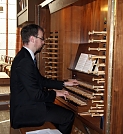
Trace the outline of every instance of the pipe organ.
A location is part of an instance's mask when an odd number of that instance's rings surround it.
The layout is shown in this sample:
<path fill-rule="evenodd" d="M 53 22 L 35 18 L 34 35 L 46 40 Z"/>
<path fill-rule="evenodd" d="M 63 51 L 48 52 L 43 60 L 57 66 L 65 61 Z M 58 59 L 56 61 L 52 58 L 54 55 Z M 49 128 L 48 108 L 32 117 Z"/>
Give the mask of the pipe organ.
<path fill-rule="evenodd" d="M 57 97 L 57 100 L 61 102 L 67 106 L 75 112 L 78 116 L 86 118 L 90 118 L 90 120 L 94 120 L 91 118 L 95 118 L 99 124 L 100 122 L 101 124 L 101 118 L 103 118 L 104 114 L 104 104 L 105 84 L 105 71 L 106 63 L 105 65 L 106 53 L 106 44 L 105 46 L 104 42 L 100 42 L 96 41 L 98 42 L 93 42 L 81 44 L 79 44 L 78 50 L 72 65 L 68 68 L 72 73 L 72 78 L 73 78 L 77 79 L 79 84 L 78 86 L 70 87 L 65 87 L 65 90 L 69 91 L 69 95 L 65 101 L 62 97 Z M 82 70 L 81 68 L 83 68 L 82 65 L 84 61 L 81 56 L 82 56 L 83 53 L 87 55 L 88 57 L 87 61 L 84 63 L 88 65 L 84 68 L 90 69 L 87 66 L 91 66 L 90 70 L 85 70 L 87 69 Z M 76 133 L 81 130 L 81 134 L 82 133 L 86 134 L 85 129 L 85 127 L 83 130 L 79 129 Z M 77 68 L 78 63 L 80 59 L 81 58 L 81 63 L 79 67 Z M 95 33 L 93 38 L 96 38 L 96 31 Z M 101 132 L 103 131 L 98 131 L 99 134 L 103 133 Z M 102 32 L 98 35 L 102 36 Z M 93 134 L 96 134 L 96 132 L 93 132 Z M 75 131 L 75 130 L 76 129 L 72 130 Z M 89 49 L 92 48 L 94 49 Z"/>
<path fill-rule="evenodd" d="M 104 88 L 105 76 L 104 78 L 105 72 L 103 68 L 97 65 L 102 64 L 104 64 L 104 62 L 100 62 L 107 57 L 104 56 L 102 56 L 101 57 L 100 52 L 98 53 L 100 56 L 96 55 L 98 56 L 91 57 L 91 59 L 98 59 L 98 64 L 91 65 L 94 67 L 94 66 L 98 66 L 98 71 L 97 69 L 97 71 L 88 70 L 88 72 L 87 74 L 90 78 L 90 82 L 87 81 L 89 80 L 82 80 L 81 76 L 79 77 L 77 76 L 82 74 L 80 73 L 84 73 L 83 72 L 76 70 L 75 71 L 75 67 L 77 63 L 79 57 L 82 52 L 82 48 L 85 47 L 87 53 L 89 53 L 88 51 L 88 47 L 91 45 L 95 46 L 95 48 L 101 45 L 97 43 L 95 44 L 80 44 L 75 61 L 73 68 L 69 68 L 72 72 L 73 73 L 72 76 L 78 80 L 79 84 L 79 86 L 73 87 L 66 87 L 66 88 L 73 96 L 73 98 L 71 97 L 73 99 L 74 103 L 75 103 L 79 104 L 77 106 L 78 111 L 77 112 L 81 115 L 83 115 L 83 111 L 85 116 L 85 112 L 90 115 L 100 116 L 100 115 L 102 116 L 104 112 L 104 106 L 102 106 L 104 103 L 103 97 L 104 93 L 105 87 Z M 82 107 L 80 106 L 84 106 L 87 108 Z M 77 98 L 79 98 L 78 101 L 77 100 L 76 102 Z M 78 102 L 81 100 L 81 103 Z M 97 54 L 96 52 L 93 54 Z M 70 101 L 68 100 L 67 100 L 68 102 Z M 95 110 L 90 110 L 93 109 Z M 75 96 L 75 100 L 74 98 Z M 101 109 L 103 110 L 100 110 Z"/>
<path fill-rule="evenodd" d="M 123 9 L 122 11 L 123 4 L 122 0 L 55 0 L 51 3 L 42 8 L 38 5 L 43 1 L 39 0 L 27 0 L 27 5 L 22 11 L 19 4 L 20 0 L 17 0 L 17 26 L 22 26 L 29 23 L 34 23 L 38 24 L 45 29 L 45 35 L 46 37 L 44 49 L 38 58 L 39 64 L 39 70 L 42 74 L 48 78 L 63 80 L 74 78 L 78 80 L 79 85 L 74 87 L 65 87 L 65 90 L 68 90 L 70 94 L 65 101 L 62 97 L 56 98 L 55 103 L 70 109 L 75 112 L 75 121 L 73 127 L 72 134 L 123 134 L 123 121 L 122 117 L 123 111 L 122 105 L 123 99 L 122 94 L 123 96 L 123 61 L 122 63 L 123 55 L 122 49 L 123 47 L 122 43 L 123 41 L 123 30 L 122 26 L 123 22 L 122 15 L 123 17 Z M 35 16 L 34 13 L 34 4 L 35 6 Z M 27 20 L 25 16 L 29 16 Z"/>
<path fill-rule="evenodd" d="M 57 97 L 56 103 L 60 102 L 67 106 L 67 107 L 71 109 L 79 116 L 83 118 L 89 118 L 89 120 L 96 120 L 100 125 L 102 124 L 102 120 L 104 116 L 104 108 L 105 102 L 104 104 L 105 86 L 105 79 L 106 55 L 106 38 L 107 32 L 105 31 L 95 31 L 93 30 L 92 32 L 88 32 L 89 39 L 88 43 L 79 44 L 78 50 L 74 60 L 68 69 L 72 72 L 72 78 L 74 78 L 78 80 L 78 86 L 70 87 L 65 87 L 65 91 L 66 90 L 70 93 L 69 97 L 68 95 L 66 101 L 65 99 L 61 97 Z M 94 134 L 100 133 L 99 134 L 103 133 L 103 130 L 98 130 L 94 131 L 89 128 L 85 125 L 83 129 L 80 128 L 79 130 L 76 126 L 76 122 L 74 125 L 75 128 L 74 128 L 72 133 L 78 134 L 79 133 L 88 134 L 87 130 Z M 85 61 L 85 57 L 81 57 L 84 56 L 88 56 L 86 63 Z M 82 67 L 83 62 L 85 62 L 85 63 Z M 105 40 L 102 40 L 103 36 Z M 75 119 L 75 123 L 76 121 L 78 119 Z M 99 126 L 103 128 L 104 126 Z M 87 67 L 90 66 L 90 68 Z"/>
<path fill-rule="evenodd" d="M 55 103 L 62 105 L 73 110 L 79 118 L 82 118 L 94 121 L 94 122 L 98 123 L 98 127 L 94 130 L 84 125 L 79 128 L 76 124 L 79 122 L 78 118 L 75 119 L 75 121 L 72 132 L 74 134 L 82 133 L 84 134 L 88 134 L 87 131 L 88 131 L 93 134 L 99 134 L 103 133 L 103 129 L 100 129 L 99 125 L 101 125 L 101 119 L 103 119 L 104 113 L 104 108 L 105 102 L 104 104 L 105 86 L 105 72 L 106 62 L 105 64 L 106 56 L 106 39 L 104 43 L 103 41 L 99 39 L 99 35 L 101 37 L 107 33 L 104 31 L 99 32 L 93 31 L 88 34 L 89 38 L 94 38 L 90 40 L 95 40 L 95 41 L 87 43 L 79 44 L 77 52 L 74 59 L 70 65 L 68 69 L 72 74 L 72 78 L 78 80 L 78 86 L 70 87 L 65 87 L 65 91 L 66 89 L 69 93 L 69 97 L 68 95 L 65 101 L 63 97 L 57 97 Z M 45 47 L 42 53 L 43 55 L 42 59 L 45 59 L 45 76 L 48 78 L 58 79 L 58 66 L 60 61 L 59 60 L 59 53 L 58 38 L 53 37 L 53 32 L 48 39 L 47 37 L 45 44 Z M 96 38 L 98 35 L 98 41 Z"/>
<path fill-rule="evenodd" d="M 57 70 L 57 80 L 64 80 L 74 78 L 79 81 L 79 85 L 72 87 L 65 87 L 65 90 L 68 90 L 70 94 L 65 101 L 62 97 L 56 98 L 55 103 L 70 109 L 75 112 L 75 121 L 73 127 L 72 134 L 122 134 L 123 132 L 122 125 L 123 127 L 123 119 L 121 119 L 123 111 L 121 102 L 123 101 L 122 93 L 123 94 L 122 86 L 123 72 L 123 65 L 122 60 L 123 56 L 122 47 L 123 38 L 122 17 L 122 11 L 123 3 L 119 0 L 79 0 L 72 4 L 66 7 L 64 7 L 65 2 L 71 0 L 67 0 L 60 4 L 60 0 L 58 0 L 56 4 L 54 1 L 52 4 L 55 9 L 58 8 L 57 4 L 61 5 L 61 10 L 57 10 L 57 12 L 50 13 L 49 16 L 43 11 L 46 9 L 42 9 L 40 25 L 45 27 L 49 36 L 49 31 L 58 31 L 58 44 L 58 48 L 54 46 L 56 42 L 50 42 L 50 48 L 47 43 L 43 52 L 43 57 L 45 61 L 45 75 L 53 78 Z M 48 37 L 46 43 L 50 40 L 56 36 Z M 45 25 L 45 21 L 49 17 L 50 19 Z M 57 49 L 58 56 L 54 56 L 56 52 Z M 49 24 L 50 28 L 47 28 L 47 24 Z"/>
<path fill-rule="evenodd" d="M 88 118 L 93 121 L 92 117 L 93 118 L 95 118 L 99 125 L 101 120 L 101 119 L 104 115 L 104 105 L 105 79 L 105 61 L 106 57 L 105 52 L 106 52 L 106 48 L 104 44 L 99 42 L 95 43 L 94 42 L 92 43 L 79 44 L 78 51 L 77 49 L 77 54 L 75 55 L 75 59 L 72 65 L 68 68 L 71 72 L 72 74 L 72 78 L 74 78 L 78 80 L 79 85 L 74 87 L 65 87 L 65 91 L 66 89 L 68 91 L 70 95 L 68 95 L 65 101 L 63 97 L 57 97 L 56 101 L 54 102 L 59 104 L 59 102 L 63 104 L 74 111 L 79 117 L 80 118 Z M 43 55 L 42 59 L 46 60 L 45 61 L 45 76 L 48 78 L 57 79 L 58 77 L 59 54 L 58 38 L 53 37 L 53 33 L 52 33 L 49 38 L 47 38 L 45 42 L 45 46 L 42 53 Z M 89 57 L 85 60 L 88 60 L 84 63 L 88 62 L 87 66 L 92 66 L 88 69 L 85 65 L 85 70 L 81 70 L 81 65 L 76 70 L 80 57 L 81 59 L 81 54 L 82 54 Z M 78 121 L 78 119 L 75 119 L 75 124 L 72 131 L 75 134 L 79 132 L 81 134 L 81 133 L 86 134 L 86 130 L 84 129 L 90 129 L 87 131 L 94 131 L 89 128 L 84 126 L 83 125 L 83 129 L 78 129 L 78 125 L 77 127 L 76 124 Z M 96 134 L 96 131 L 101 134 L 102 130 L 97 129 L 95 132 Z M 82 63 L 83 62 L 83 58 L 81 62 Z M 93 48 L 92 50 L 89 48 Z"/>

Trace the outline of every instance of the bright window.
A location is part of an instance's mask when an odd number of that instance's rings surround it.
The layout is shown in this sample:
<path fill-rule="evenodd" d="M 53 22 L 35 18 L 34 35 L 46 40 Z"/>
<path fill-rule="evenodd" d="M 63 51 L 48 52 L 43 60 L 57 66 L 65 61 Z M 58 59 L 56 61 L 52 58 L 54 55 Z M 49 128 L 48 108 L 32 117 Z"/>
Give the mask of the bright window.
<path fill-rule="evenodd" d="M 17 26 L 16 21 L 16 0 L 4 0 L 0 0 L 0 7 L 3 7 L 3 11 L 0 11 L 0 55 L 6 55 L 14 57 L 15 56 L 16 44 L 16 30 Z M 8 16 L 6 15 L 7 11 L 7 9 L 6 2 L 8 1 Z"/>

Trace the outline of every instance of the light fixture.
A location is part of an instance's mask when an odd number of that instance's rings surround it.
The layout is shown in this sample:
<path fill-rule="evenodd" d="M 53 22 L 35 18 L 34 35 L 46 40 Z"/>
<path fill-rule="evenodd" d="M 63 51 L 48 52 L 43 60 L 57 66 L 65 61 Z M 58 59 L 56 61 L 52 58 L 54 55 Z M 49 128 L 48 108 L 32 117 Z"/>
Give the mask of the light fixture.
<path fill-rule="evenodd" d="M 43 7 L 47 5 L 53 1 L 54 0 L 46 0 L 39 5 L 42 7 Z"/>

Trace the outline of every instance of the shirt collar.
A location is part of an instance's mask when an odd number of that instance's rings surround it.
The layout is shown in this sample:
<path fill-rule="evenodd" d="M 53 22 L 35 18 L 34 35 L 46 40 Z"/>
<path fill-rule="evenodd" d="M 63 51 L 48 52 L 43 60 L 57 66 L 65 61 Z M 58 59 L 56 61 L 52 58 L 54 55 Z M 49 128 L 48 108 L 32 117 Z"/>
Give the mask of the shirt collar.
<path fill-rule="evenodd" d="M 23 46 L 24 48 L 28 50 L 33 60 L 34 60 L 35 57 L 33 52 L 31 51 L 33 50 L 31 50 L 25 46 Z"/>

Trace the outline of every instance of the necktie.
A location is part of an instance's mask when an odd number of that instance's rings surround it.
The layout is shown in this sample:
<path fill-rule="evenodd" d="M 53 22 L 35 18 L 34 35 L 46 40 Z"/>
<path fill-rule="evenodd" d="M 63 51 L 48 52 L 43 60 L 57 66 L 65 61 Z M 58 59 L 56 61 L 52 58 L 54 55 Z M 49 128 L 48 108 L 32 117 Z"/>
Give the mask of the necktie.
<path fill-rule="evenodd" d="M 34 63 L 37 68 L 37 61 L 35 57 L 34 59 Z"/>

